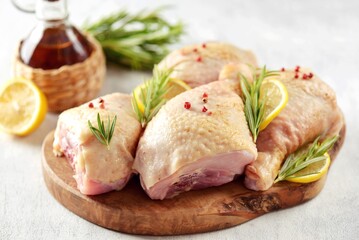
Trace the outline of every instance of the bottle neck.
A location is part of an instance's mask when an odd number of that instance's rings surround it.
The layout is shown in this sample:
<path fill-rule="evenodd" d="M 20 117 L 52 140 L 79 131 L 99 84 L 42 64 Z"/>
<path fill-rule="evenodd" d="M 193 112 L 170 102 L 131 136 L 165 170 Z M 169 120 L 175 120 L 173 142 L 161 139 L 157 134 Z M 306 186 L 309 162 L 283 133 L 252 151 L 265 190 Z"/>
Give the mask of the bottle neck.
<path fill-rule="evenodd" d="M 66 0 L 37 0 L 36 3 L 36 9 L 35 7 L 36 16 L 39 20 L 48 21 L 62 21 L 68 19 L 67 2 Z"/>

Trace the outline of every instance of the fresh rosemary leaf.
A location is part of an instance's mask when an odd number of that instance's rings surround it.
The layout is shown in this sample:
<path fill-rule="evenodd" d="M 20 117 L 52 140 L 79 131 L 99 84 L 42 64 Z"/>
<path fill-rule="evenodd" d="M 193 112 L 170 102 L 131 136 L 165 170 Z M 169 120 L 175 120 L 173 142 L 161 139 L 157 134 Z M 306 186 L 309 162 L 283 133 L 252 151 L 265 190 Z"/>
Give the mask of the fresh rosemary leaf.
<path fill-rule="evenodd" d="M 250 83 L 245 76 L 241 75 L 240 82 L 241 89 L 242 89 L 244 105 L 244 110 L 246 118 L 248 125 L 253 137 L 253 141 L 256 142 L 259 132 L 259 127 L 263 121 L 264 115 L 264 103 L 265 99 L 260 99 L 260 90 L 263 80 L 269 77 L 278 75 L 275 71 L 267 71 L 266 66 L 264 66 L 258 75 L 256 69 L 253 73 L 253 81 L 254 82 Z"/>
<path fill-rule="evenodd" d="M 113 135 L 117 119 L 117 114 L 111 122 L 109 115 L 108 118 L 106 129 L 103 120 L 102 121 L 99 112 L 97 115 L 97 122 L 98 126 L 96 129 L 91 123 L 89 119 L 88 121 L 88 125 L 90 130 L 93 134 L 98 140 L 101 143 L 107 146 L 108 150 L 109 149 L 109 145 Z"/>
<path fill-rule="evenodd" d="M 168 69 L 159 69 L 157 65 L 155 65 L 153 71 L 153 77 L 145 82 L 145 87 L 141 91 L 139 100 L 143 103 L 144 107 L 144 111 L 142 112 L 139 107 L 138 98 L 137 100 L 135 96 L 135 92 L 133 92 L 132 99 L 131 103 L 135 113 L 136 113 L 138 119 L 144 128 L 150 120 L 155 116 L 161 107 L 166 101 L 164 98 L 165 95 L 169 90 L 168 84 L 170 80 L 170 76 L 173 70 L 172 68 Z"/>
<path fill-rule="evenodd" d="M 177 42 L 183 33 L 183 26 L 180 22 L 172 24 L 163 19 L 160 14 L 163 8 L 158 8 L 152 11 L 142 10 L 135 15 L 123 10 L 99 20 L 98 22 L 88 25 L 84 27 L 85 31 L 91 33 L 100 43 L 104 51 L 108 61 L 136 69 L 152 69 L 153 65 L 162 60 L 168 53 L 168 45 Z"/>
<path fill-rule="evenodd" d="M 321 143 L 319 143 L 320 137 L 316 138 L 314 142 L 306 148 L 298 150 L 292 154 L 288 156 L 281 168 L 277 177 L 274 182 L 274 183 L 285 180 L 290 177 L 294 174 L 308 166 L 314 163 L 321 161 L 325 158 L 324 154 L 330 150 L 338 139 L 338 135 L 325 140 Z"/>

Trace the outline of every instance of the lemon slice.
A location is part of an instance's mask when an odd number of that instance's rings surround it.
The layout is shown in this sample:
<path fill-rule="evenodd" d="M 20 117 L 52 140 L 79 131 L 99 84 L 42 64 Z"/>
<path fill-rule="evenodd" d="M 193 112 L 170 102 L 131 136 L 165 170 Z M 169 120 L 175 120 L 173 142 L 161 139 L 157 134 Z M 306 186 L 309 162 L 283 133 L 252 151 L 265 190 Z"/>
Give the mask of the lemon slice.
<path fill-rule="evenodd" d="M 320 179 L 323 175 L 327 173 L 331 161 L 330 157 L 328 153 L 323 154 L 326 158 L 320 161 L 313 163 L 309 165 L 305 168 L 301 170 L 287 178 L 285 180 L 292 182 L 303 183 L 308 183 L 316 181 Z"/>
<path fill-rule="evenodd" d="M 183 81 L 179 79 L 173 78 L 171 78 L 168 84 L 169 90 L 165 95 L 164 98 L 168 100 L 174 97 L 183 92 L 191 89 L 192 88 Z M 143 83 L 135 88 L 134 93 L 134 99 L 135 97 L 139 109 L 143 114 L 145 106 L 144 105 L 141 98 L 141 91 L 144 90 L 145 90 L 145 84 Z"/>
<path fill-rule="evenodd" d="M 140 84 L 142 85 L 137 86 L 133 92 L 133 97 L 135 98 L 137 106 L 141 113 L 144 113 L 144 105 L 141 98 L 141 92 L 145 90 L 145 84 Z"/>
<path fill-rule="evenodd" d="M 265 99 L 264 110 L 264 115 L 263 120 L 259 127 L 260 131 L 266 128 L 271 121 L 279 114 L 286 105 L 288 101 L 288 93 L 286 88 L 282 82 L 276 79 L 267 79 L 269 80 L 264 80 L 261 86 L 260 93 L 261 99 L 259 100 Z"/>
<path fill-rule="evenodd" d="M 8 133 L 23 136 L 28 134 L 35 130 L 41 123 L 45 117 L 47 110 L 47 102 L 44 95 L 32 81 L 23 79 L 15 79 L 6 83 L 0 90 L 0 129 Z"/>
<path fill-rule="evenodd" d="M 171 78 L 168 85 L 169 86 L 169 90 L 164 97 L 168 100 L 180 94 L 181 93 L 191 89 L 192 88 L 183 81 L 179 79 L 173 78 Z"/>

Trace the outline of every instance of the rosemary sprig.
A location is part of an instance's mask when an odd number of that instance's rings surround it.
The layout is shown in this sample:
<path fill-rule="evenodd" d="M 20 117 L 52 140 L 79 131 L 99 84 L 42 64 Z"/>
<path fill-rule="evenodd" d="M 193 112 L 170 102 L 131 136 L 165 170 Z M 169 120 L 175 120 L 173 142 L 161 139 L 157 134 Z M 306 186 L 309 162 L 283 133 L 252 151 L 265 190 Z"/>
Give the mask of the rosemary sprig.
<path fill-rule="evenodd" d="M 135 92 L 133 92 L 132 99 L 131 103 L 135 113 L 136 113 L 138 119 L 144 128 L 150 120 L 155 116 L 161 107 L 166 101 L 164 97 L 166 93 L 167 93 L 169 89 L 168 84 L 170 80 L 170 75 L 173 71 L 173 68 L 167 69 L 159 69 L 157 65 L 155 65 L 153 71 L 153 77 L 145 82 L 145 87 L 141 89 L 140 98 L 139 100 L 143 103 L 144 107 L 144 112 L 140 111 L 139 104 L 135 96 Z"/>
<path fill-rule="evenodd" d="M 264 119 L 264 109 L 265 99 L 260 99 L 260 90 L 263 80 L 266 78 L 277 75 L 277 71 L 267 71 L 266 66 L 264 66 L 261 70 L 260 74 L 258 76 L 257 71 L 253 70 L 253 81 L 254 82 L 250 83 L 245 76 L 241 75 L 240 82 L 241 87 L 243 95 L 244 106 L 244 110 L 246 118 L 248 125 L 253 137 L 253 141 L 256 142 L 259 132 L 259 127 Z"/>
<path fill-rule="evenodd" d="M 106 128 L 105 128 L 103 120 L 102 121 L 99 112 L 97 115 L 97 120 L 98 128 L 95 128 L 91 123 L 89 119 L 88 121 L 88 125 L 90 129 L 90 130 L 98 140 L 101 143 L 107 146 L 108 150 L 110 148 L 109 145 L 113 135 L 117 118 L 117 114 L 112 121 L 110 121 L 110 117 L 108 115 L 108 119 Z"/>
<path fill-rule="evenodd" d="M 330 150 L 338 139 L 338 135 L 325 140 L 321 143 L 318 142 L 320 137 L 316 138 L 314 142 L 305 149 L 300 149 L 288 156 L 281 168 L 277 177 L 274 182 L 275 183 L 286 179 L 299 171 L 312 164 L 316 162 L 324 160 L 325 158 L 324 154 Z"/>
<path fill-rule="evenodd" d="M 106 17 L 91 25 L 87 25 L 84 29 L 95 37 L 100 43 L 104 51 L 108 61 L 136 69 L 152 69 L 153 65 L 162 60 L 168 53 L 167 45 L 177 42 L 180 36 L 183 32 L 183 26 L 181 22 L 172 24 L 163 19 L 160 14 L 163 8 L 158 8 L 152 11 L 142 10 L 135 15 L 123 10 L 110 16 Z"/>

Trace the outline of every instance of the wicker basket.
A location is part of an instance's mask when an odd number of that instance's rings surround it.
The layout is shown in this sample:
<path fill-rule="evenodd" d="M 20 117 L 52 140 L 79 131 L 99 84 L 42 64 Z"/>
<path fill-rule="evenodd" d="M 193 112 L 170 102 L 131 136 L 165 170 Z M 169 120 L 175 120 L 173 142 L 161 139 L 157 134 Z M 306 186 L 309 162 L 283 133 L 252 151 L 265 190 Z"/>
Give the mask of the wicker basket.
<path fill-rule="evenodd" d="M 89 58 L 83 62 L 72 65 L 65 65 L 58 69 L 45 70 L 38 68 L 33 68 L 23 63 L 20 58 L 19 53 L 20 45 L 18 46 L 13 64 L 14 73 L 15 77 L 22 77 L 33 80 L 38 87 L 43 91 L 47 98 L 49 111 L 54 112 L 60 112 L 69 108 L 77 106 L 96 97 L 102 86 L 105 76 L 106 71 L 105 58 L 101 46 L 94 38 L 87 34 L 88 39 L 94 48 Z"/>

